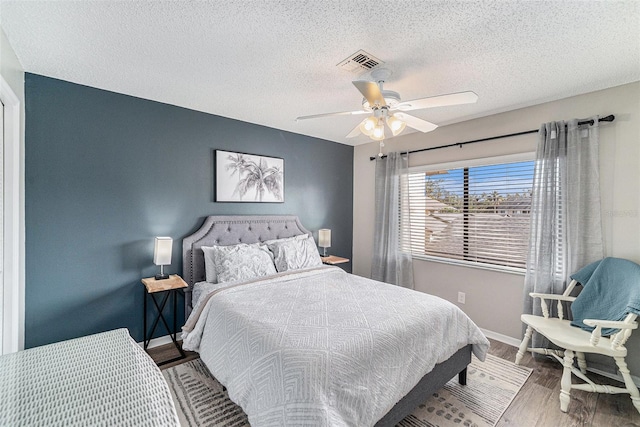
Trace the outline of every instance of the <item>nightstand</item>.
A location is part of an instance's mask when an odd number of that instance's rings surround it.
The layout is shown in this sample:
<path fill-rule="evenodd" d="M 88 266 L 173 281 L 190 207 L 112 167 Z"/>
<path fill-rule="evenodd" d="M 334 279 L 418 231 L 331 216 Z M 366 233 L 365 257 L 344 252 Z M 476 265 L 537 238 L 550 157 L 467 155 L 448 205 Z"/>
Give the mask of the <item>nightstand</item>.
<path fill-rule="evenodd" d="M 177 342 L 177 293 L 183 289 L 188 287 L 187 283 L 178 275 L 170 275 L 169 279 L 157 280 L 153 277 L 145 278 L 141 280 L 145 287 L 144 304 L 144 337 L 143 346 L 146 351 L 160 320 L 162 321 L 174 345 L 180 354 L 180 357 L 158 363 L 159 366 L 184 358 L 185 354 Z M 173 329 L 170 328 L 163 314 L 166 304 L 171 297 L 172 299 Z M 147 300 L 151 299 L 156 309 L 156 314 L 149 332 L 147 327 L 148 307 Z M 155 294 L 162 294 L 159 302 L 156 298 Z"/>
<path fill-rule="evenodd" d="M 347 263 L 350 261 L 349 259 L 332 255 L 330 255 L 326 257 L 321 257 L 322 262 L 325 264 L 334 265 L 338 264 Z"/>

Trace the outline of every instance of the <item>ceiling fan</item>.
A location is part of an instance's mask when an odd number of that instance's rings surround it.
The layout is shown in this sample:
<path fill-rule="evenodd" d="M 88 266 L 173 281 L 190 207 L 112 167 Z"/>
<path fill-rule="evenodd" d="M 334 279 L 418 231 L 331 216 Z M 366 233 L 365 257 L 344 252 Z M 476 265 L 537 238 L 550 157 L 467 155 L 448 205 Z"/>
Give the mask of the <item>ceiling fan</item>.
<path fill-rule="evenodd" d="M 394 137 L 400 134 L 406 126 L 425 133 L 437 129 L 437 125 L 406 113 L 406 111 L 445 106 L 475 103 L 479 97 L 473 92 L 469 91 L 423 98 L 402 102 L 400 96 L 397 92 L 383 89 L 383 84 L 392 74 L 390 70 L 384 68 L 375 70 L 371 74 L 375 81 L 356 80 L 352 82 L 364 97 L 362 103 L 362 110 L 319 114 L 299 117 L 295 120 L 302 120 L 345 115 L 355 115 L 370 114 L 345 137 L 352 138 L 362 133 L 377 141 L 382 141 L 385 137 L 385 122 Z"/>

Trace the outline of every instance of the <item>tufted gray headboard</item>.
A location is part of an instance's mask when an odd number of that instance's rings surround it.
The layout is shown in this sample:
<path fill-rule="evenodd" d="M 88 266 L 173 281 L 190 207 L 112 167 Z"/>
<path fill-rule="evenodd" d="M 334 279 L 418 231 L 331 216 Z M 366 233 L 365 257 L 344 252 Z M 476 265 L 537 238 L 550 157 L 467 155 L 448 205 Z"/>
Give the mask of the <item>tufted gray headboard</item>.
<path fill-rule="evenodd" d="M 191 310 L 191 290 L 194 283 L 205 280 L 205 267 L 202 246 L 226 246 L 241 243 L 253 243 L 305 234 L 312 234 L 303 227 L 296 215 L 265 215 L 263 216 L 208 216 L 199 230 L 183 239 L 183 279 L 188 283 L 189 287 L 185 292 L 185 316 L 188 316 Z"/>

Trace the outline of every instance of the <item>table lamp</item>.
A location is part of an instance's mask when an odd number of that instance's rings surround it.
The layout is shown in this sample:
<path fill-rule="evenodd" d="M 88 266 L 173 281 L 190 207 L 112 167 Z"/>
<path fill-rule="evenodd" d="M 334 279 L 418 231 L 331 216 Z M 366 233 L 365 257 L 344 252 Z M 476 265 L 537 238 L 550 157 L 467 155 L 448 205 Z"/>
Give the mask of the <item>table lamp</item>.
<path fill-rule="evenodd" d="M 318 233 L 318 245 L 323 248 L 323 257 L 327 256 L 326 252 L 326 248 L 331 246 L 331 230 L 329 229 L 320 229 Z"/>
<path fill-rule="evenodd" d="M 155 280 L 162 280 L 170 278 L 168 274 L 164 273 L 163 268 L 164 265 L 171 265 L 172 243 L 172 238 L 168 237 L 155 237 L 154 254 L 154 264 L 160 266 L 160 273 L 155 275 Z"/>

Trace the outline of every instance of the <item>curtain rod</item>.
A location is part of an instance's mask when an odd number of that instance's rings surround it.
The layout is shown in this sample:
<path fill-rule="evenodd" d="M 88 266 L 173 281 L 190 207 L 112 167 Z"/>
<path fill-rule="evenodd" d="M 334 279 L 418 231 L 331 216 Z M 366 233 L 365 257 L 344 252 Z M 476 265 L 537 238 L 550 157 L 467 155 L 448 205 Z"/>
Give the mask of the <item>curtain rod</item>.
<path fill-rule="evenodd" d="M 460 148 L 464 145 L 510 137 L 534 133 L 536 133 L 540 130 L 531 130 L 508 134 L 484 138 L 470 141 L 455 143 L 433 147 L 426 148 L 409 151 L 407 152 L 408 154 L 445 148 L 459 146 Z M 599 122 L 610 122 L 614 121 L 615 117 L 614 115 L 610 115 L 598 119 Z M 579 121 L 577 125 L 583 125 L 588 124 L 590 126 L 594 124 L 594 120 L 587 120 L 583 121 Z M 378 158 L 385 158 L 388 156 L 385 155 L 381 156 L 374 156 L 370 157 L 371 162 L 372 161 Z"/>

